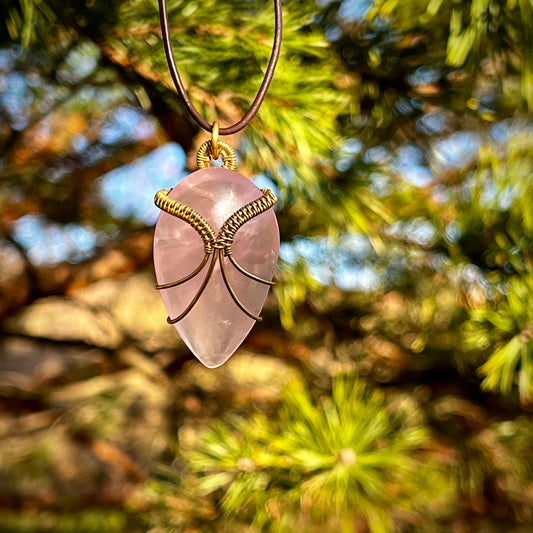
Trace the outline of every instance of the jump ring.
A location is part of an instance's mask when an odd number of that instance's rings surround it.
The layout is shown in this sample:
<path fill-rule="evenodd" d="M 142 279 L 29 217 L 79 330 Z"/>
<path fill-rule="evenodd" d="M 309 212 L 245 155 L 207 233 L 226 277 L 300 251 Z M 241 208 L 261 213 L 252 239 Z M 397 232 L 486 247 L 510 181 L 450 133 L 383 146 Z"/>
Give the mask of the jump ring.
<path fill-rule="evenodd" d="M 219 122 L 214 120 L 212 128 L 212 137 L 211 141 L 212 145 L 212 159 L 217 160 L 220 156 L 221 152 L 221 148 L 219 144 Z"/>

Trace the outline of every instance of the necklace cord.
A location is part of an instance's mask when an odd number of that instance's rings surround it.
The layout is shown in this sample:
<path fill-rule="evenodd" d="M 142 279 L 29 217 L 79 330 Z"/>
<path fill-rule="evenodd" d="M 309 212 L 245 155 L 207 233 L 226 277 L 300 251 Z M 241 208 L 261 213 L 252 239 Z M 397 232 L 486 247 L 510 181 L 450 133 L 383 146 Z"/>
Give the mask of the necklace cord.
<path fill-rule="evenodd" d="M 281 0 L 274 0 L 275 16 L 275 33 L 271 56 L 262 83 L 252 104 L 249 109 L 240 120 L 228 127 L 218 129 L 218 135 L 232 135 L 242 130 L 253 119 L 263 102 L 273 77 L 280 53 L 282 37 L 282 28 L 283 24 L 282 15 L 282 4 Z M 159 4 L 160 20 L 164 47 L 171 76 L 178 93 L 182 98 L 187 109 L 199 126 L 211 133 L 214 127 L 201 115 L 192 102 L 183 83 L 177 67 L 172 47 L 168 17 L 167 0 L 158 0 Z"/>

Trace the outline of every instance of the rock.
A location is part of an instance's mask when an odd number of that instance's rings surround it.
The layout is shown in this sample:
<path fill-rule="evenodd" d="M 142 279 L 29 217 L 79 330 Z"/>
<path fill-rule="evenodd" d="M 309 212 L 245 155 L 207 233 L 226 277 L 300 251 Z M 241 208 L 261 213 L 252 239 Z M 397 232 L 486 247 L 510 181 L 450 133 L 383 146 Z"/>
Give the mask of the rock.
<path fill-rule="evenodd" d="M 80 342 L 105 348 L 116 348 L 123 341 L 123 336 L 113 320 L 108 313 L 93 309 L 80 302 L 76 302 L 63 297 L 48 297 L 37 300 L 18 314 L 5 321 L 5 330 L 9 332 L 28 336 L 60 341 Z"/>
<path fill-rule="evenodd" d="M 284 386 L 291 381 L 298 378 L 299 374 L 297 370 L 280 359 L 252 353 L 241 349 L 223 366 L 216 369 L 208 369 L 192 360 L 186 367 L 183 375 L 179 378 L 213 395 L 221 394 L 225 396 L 229 394 L 236 396 L 237 402 L 260 401 L 272 402 L 277 400 Z"/>
<path fill-rule="evenodd" d="M 137 340 L 140 347 L 150 352 L 158 351 L 162 349 L 179 347 L 182 343 L 172 327 L 166 323 L 166 311 L 159 295 L 155 288 L 155 282 L 149 274 L 135 274 L 121 279 L 107 279 L 96 282 L 72 293 L 72 297 L 76 300 L 97 309 L 105 310 L 113 319 L 120 330 L 128 337 Z"/>
<path fill-rule="evenodd" d="M 40 340 L 18 337 L 7 336 L 0 340 L 0 392 L 8 397 L 14 392 L 30 393 L 55 381 L 65 381 L 89 372 L 98 372 L 99 367 L 105 363 L 105 354 L 99 349 L 59 343 L 47 343 Z"/>

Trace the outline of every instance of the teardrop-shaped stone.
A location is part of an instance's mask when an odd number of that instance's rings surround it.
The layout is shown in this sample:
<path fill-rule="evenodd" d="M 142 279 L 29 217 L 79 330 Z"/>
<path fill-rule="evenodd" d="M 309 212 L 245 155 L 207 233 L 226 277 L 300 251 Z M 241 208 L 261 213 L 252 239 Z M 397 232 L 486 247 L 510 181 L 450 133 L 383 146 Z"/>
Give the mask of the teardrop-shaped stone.
<path fill-rule="evenodd" d="M 174 326 L 189 348 L 206 367 L 214 368 L 224 363 L 236 351 L 256 322 L 249 317 L 236 305 L 225 284 L 217 261 L 207 286 L 199 299 L 187 315 Z M 169 193 L 169 197 L 183 203 L 196 210 L 209 224 L 216 235 L 226 220 L 238 209 L 261 196 L 262 192 L 249 180 L 236 172 L 223 168 L 210 167 L 193 172 L 183 180 Z M 154 262 L 157 281 L 159 285 L 170 283 L 183 278 L 195 270 L 204 258 L 204 245 L 198 233 L 188 223 L 162 211 L 156 225 L 154 240 Z M 279 252 L 279 229 L 273 209 L 269 209 L 260 215 L 246 222 L 235 234 L 232 248 L 233 256 L 242 267 L 254 275 L 267 280 L 272 279 Z M 230 285 L 245 308 L 255 315 L 259 316 L 270 287 L 247 277 L 240 272 L 225 258 L 225 268 Z M 178 317 L 193 300 L 208 272 L 211 255 L 208 264 L 195 277 L 180 285 L 160 291 L 170 318 Z"/>

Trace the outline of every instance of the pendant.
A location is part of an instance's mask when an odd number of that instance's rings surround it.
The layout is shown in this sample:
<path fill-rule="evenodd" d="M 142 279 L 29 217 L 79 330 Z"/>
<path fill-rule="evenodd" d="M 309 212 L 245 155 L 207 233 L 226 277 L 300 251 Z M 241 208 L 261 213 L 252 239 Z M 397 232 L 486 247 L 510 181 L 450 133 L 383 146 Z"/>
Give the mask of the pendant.
<path fill-rule="evenodd" d="M 235 171 L 236 159 L 233 150 L 226 143 L 213 139 L 203 144 L 198 153 L 197 160 L 199 169 L 185 178 L 174 189 L 158 191 L 154 202 L 162 210 L 156 225 L 154 239 L 154 264 L 158 288 L 169 315 L 167 321 L 174 326 L 187 346 L 206 367 L 215 368 L 227 361 L 244 340 L 259 317 L 270 286 L 279 252 L 280 241 L 278 224 L 272 208 L 276 201 L 274 193 L 268 189 L 259 190 L 251 181 Z M 209 167 L 210 158 L 217 159 L 221 154 L 224 167 Z"/>

